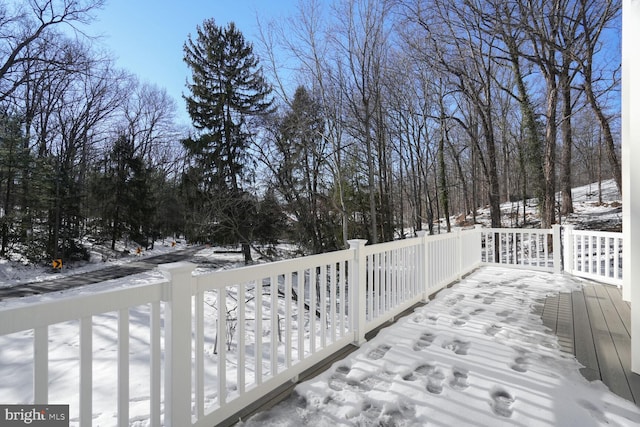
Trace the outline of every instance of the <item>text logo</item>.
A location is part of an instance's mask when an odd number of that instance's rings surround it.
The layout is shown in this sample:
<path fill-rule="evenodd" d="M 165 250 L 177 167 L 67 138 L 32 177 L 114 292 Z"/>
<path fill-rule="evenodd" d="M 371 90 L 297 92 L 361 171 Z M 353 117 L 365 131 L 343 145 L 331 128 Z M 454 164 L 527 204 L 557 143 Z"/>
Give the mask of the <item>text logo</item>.
<path fill-rule="evenodd" d="M 69 427 L 69 405 L 28 405 L 0 405 L 0 427 L 28 426 L 43 427 Z"/>

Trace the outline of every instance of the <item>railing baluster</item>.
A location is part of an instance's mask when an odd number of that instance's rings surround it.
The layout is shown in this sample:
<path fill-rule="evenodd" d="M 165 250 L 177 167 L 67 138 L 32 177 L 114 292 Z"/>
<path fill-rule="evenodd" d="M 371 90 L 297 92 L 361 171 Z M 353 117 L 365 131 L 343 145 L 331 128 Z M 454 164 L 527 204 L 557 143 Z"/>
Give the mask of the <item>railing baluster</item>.
<path fill-rule="evenodd" d="M 159 301 L 152 301 L 150 309 L 150 400 L 150 425 L 154 427 L 160 425 L 161 397 L 162 352 L 161 343 L 161 309 Z M 80 425 L 85 425 L 81 420 Z"/>
<path fill-rule="evenodd" d="M 345 323 L 347 316 L 346 308 L 348 299 L 346 293 L 346 261 L 340 261 L 339 266 L 340 271 L 339 272 L 340 279 L 339 280 L 339 316 L 338 316 L 340 323 L 340 339 L 345 335 Z"/>
<path fill-rule="evenodd" d="M 237 377 L 238 389 L 240 394 L 245 393 L 246 383 L 246 347 L 246 283 L 243 282 L 238 285 L 238 312 L 237 317 L 238 339 L 238 345 L 237 354 L 238 360 Z"/>
<path fill-rule="evenodd" d="M 396 252 L 398 260 L 397 261 L 397 268 L 396 266 L 398 281 L 398 285 L 394 291 L 396 295 L 395 301 L 392 305 L 396 306 L 402 303 L 406 299 L 406 295 L 404 291 L 406 284 L 405 270 L 404 248 L 401 248 L 394 252 Z"/>
<path fill-rule="evenodd" d="M 226 318 L 226 293 L 224 288 L 219 288 L 216 293 L 218 322 L 217 323 L 218 346 L 217 350 L 218 356 L 217 370 L 218 378 L 218 403 L 221 407 L 226 403 L 227 399 L 226 363 L 226 333 L 227 329 Z"/>
<path fill-rule="evenodd" d="M 85 426 L 92 426 L 92 403 L 93 399 L 92 388 L 92 373 L 93 369 L 92 357 L 93 353 L 92 344 L 93 343 L 92 316 L 80 318 L 80 382 L 79 397 L 80 401 L 79 412 L 80 425 Z"/>
<path fill-rule="evenodd" d="M 622 280 L 622 275 L 620 269 L 620 255 L 622 244 L 622 239 L 620 238 L 616 238 L 615 240 L 614 253 L 614 277 L 617 279 Z"/>
<path fill-rule="evenodd" d="M 596 236 L 594 236 L 594 246 L 593 250 L 594 262 L 593 267 L 594 265 L 594 273 L 598 275 L 599 275 L 601 270 L 600 265 L 601 256 L 600 251 L 600 238 Z"/>
<path fill-rule="evenodd" d="M 117 374 L 118 375 L 117 410 L 118 425 L 124 426 L 129 424 L 129 313 L 128 309 L 122 309 L 118 311 L 118 331 Z"/>
<path fill-rule="evenodd" d="M 394 288 L 393 278 L 395 273 L 394 274 L 393 261 L 393 251 L 384 251 L 382 255 L 384 264 L 383 280 L 382 293 L 382 313 L 386 313 L 392 307 L 397 303 L 394 300 L 394 295 L 396 295 Z"/>
<path fill-rule="evenodd" d="M 337 270 L 337 263 L 333 262 L 330 267 L 331 274 L 330 279 L 330 291 L 330 333 L 331 331 L 330 338 L 332 344 L 336 341 L 336 337 L 337 327 L 336 322 L 337 286 L 338 275 Z"/>
<path fill-rule="evenodd" d="M 34 328 L 34 338 L 33 342 L 34 362 L 33 382 L 34 392 L 34 400 L 35 404 L 48 404 L 48 353 L 48 326 Z"/>
<path fill-rule="evenodd" d="M 263 278 L 258 278 L 255 283 L 255 361 L 256 365 L 255 368 L 256 384 L 258 385 L 262 384 L 263 377 L 262 354 L 262 335 L 263 331 L 262 322 L 262 306 L 263 294 L 262 290 L 263 284 Z"/>
<path fill-rule="evenodd" d="M 613 242 L 614 239 L 609 237 L 604 237 L 604 267 L 605 271 L 604 272 L 605 277 L 611 277 L 612 248 Z"/>
<path fill-rule="evenodd" d="M 194 383 L 196 404 L 196 413 L 198 417 L 202 417 L 204 413 L 204 365 L 204 292 L 198 292 L 195 296 L 195 306 L 194 310 L 196 331 L 195 332 L 195 368 L 196 374 L 194 379 Z M 218 336 L 218 345 L 225 345 L 225 340 Z"/>
<path fill-rule="evenodd" d="M 305 302 L 304 284 L 305 280 L 304 275 L 304 270 L 298 270 L 296 273 L 297 285 L 298 311 L 297 309 L 298 318 L 297 316 L 298 339 L 298 360 L 301 361 L 304 359 L 305 355 L 304 328 L 305 321 L 304 300 Z"/>
<path fill-rule="evenodd" d="M 595 250 L 595 246 L 593 243 L 594 238 L 593 236 L 589 236 L 589 273 L 594 273 L 593 262 L 594 264 L 593 255 L 593 251 Z"/>
<path fill-rule="evenodd" d="M 284 325 L 285 333 L 285 364 L 287 368 L 291 368 L 292 362 L 292 306 L 293 302 L 291 289 L 292 285 L 292 273 L 286 273 L 284 279 L 285 319 L 285 327 Z"/>
<path fill-rule="evenodd" d="M 577 269 L 578 271 L 583 272 L 585 271 L 585 260 L 584 255 L 585 257 L 584 244 L 584 235 L 578 235 L 574 237 L 576 237 L 577 252 L 576 251 Z"/>
<path fill-rule="evenodd" d="M 272 276 L 270 278 L 270 315 L 271 319 L 270 332 L 270 338 L 271 342 L 270 349 L 270 361 L 271 369 L 270 376 L 272 377 L 276 375 L 278 371 L 278 341 L 277 332 L 279 327 L 278 322 L 278 286 L 279 276 Z"/>
<path fill-rule="evenodd" d="M 327 318 L 327 273 L 326 264 L 322 264 L 320 268 L 320 299 L 319 303 L 320 311 L 321 339 L 321 348 L 326 347 Z"/>
<path fill-rule="evenodd" d="M 367 299 L 366 320 L 369 321 L 373 319 L 373 298 L 374 276 L 374 269 L 375 255 L 372 254 L 366 258 L 367 269 L 368 273 L 365 278 L 363 282 L 366 290 Z"/>
<path fill-rule="evenodd" d="M 316 327 L 317 297 L 316 293 L 317 287 L 317 275 L 316 268 L 314 267 L 309 269 L 310 275 L 310 302 L 310 328 L 310 353 L 312 354 L 316 352 Z"/>

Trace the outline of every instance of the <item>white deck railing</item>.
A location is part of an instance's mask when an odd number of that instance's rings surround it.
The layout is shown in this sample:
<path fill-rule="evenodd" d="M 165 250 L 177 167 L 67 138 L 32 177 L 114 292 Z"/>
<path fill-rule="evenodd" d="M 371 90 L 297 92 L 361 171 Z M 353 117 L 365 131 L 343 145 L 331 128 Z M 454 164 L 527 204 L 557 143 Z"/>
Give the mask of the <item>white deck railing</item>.
<path fill-rule="evenodd" d="M 481 229 L 482 255 L 482 262 L 489 264 L 498 264 L 511 267 L 560 272 L 562 262 L 560 257 L 561 251 L 554 251 L 553 248 L 561 246 L 560 233 L 560 226 L 555 226 L 551 229 Z"/>
<path fill-rule="evenodd" d="M 117 373 L 117 425 L 129 425 L 131 376 L 130 367 L 130 311 L 139 306 L 147 307 L 148 338 L 143 345 L 148 357 L 148 371 L 142 373 L 149 388 L 149 424 L 153 426 L 208 426 L 218 424 L 288 381 L 295 380 L 300 373 L 349 343 L 362 344 L 367 333 L 480 265 L 495 264 L 511 267 L 560 271 L 562 263 L 560 255 L 561 229 L 557 226 L 550 230 L 476 229 L 431 236 L 422 232 L 415 238 L 368 246 L 361 240 L 351 241 L 348 250 L 194 276 L 195 265 L 188 263 L 167 264 L 160 267 L 167 279 L 159 283 L 49 301 L 0 311 L 0 336 L 33 330 L 33 404 L 77 401 L 78 409 L 71 408 L 72 417 L 83 427 L 92 425 L 94 350 L 94 318 L 110 312 L 117 313 L 117 353 L 112 363 Z M 615 282 L 619 279 L 621 238 L 615 233 L 604 234 L 580 232 L 567 228 L 564 238 L 568 272 Z M 75 400 L 68 396 L 51 396 L 49 388 L 49 329 L 69 320 L 79 323 L 79 384 Z"/>
<path fill-rule="evenodd" d="M 574 275 L 621 286 L 622 282 L 622 233 L 576 230 L 571 226 L 566 226 L 564 235 L 565 241 L 564 248 L 565 270 Z"/>

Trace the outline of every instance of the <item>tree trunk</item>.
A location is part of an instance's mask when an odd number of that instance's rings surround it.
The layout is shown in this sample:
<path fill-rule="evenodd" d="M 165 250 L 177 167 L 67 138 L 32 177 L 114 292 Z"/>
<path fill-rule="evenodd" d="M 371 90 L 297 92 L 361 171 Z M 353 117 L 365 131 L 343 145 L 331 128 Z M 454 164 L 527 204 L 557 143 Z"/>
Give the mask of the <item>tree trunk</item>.
<path fill-rule="evenodd" d="M 244 258 L 244 260 L 245 264 L 249 264 L 252 262 L 251 249 L 250 244 L 246 242 L 242 242 L 242 251 Z"/>
<path fill-rule="evenodd" d="M 602 130 L 602 134 L 604 139 L 604 145 L 615 182 L 620 194 L 622 194 L 622 175 L 621 168 L 609 122 L 597 101 L 593 92 L 593 88 L 591 82 L 585 78 L 585 92 L 589 103 L 597 118 L 599 124 Z"/>
<path fill-rule="evenodd" d="M 573 213 L 572 195 L 571 192 L 572 188 L 571 173 L 572 145 L 572 130 L 571 117 L 572 113 L 571 98 L 571 88 L 568 67 L 563 68 L 560 80 L 563 101 L 562 108 L 562 120 L 561 124 L 562 140 L 562 148 L 560 178 L 560 188 L 562 200 L 561 211 L 561 215 L 566 216 Z"/>
<path fill-rule="evenodd" d="M 444 129 L 445 123 L 443 117 L 440 123 L 441 128 L 438 146 L 438 167 L 439 171 L 438 174 L 439 178 L 438 181 L 440 200 L 445 218 L 447 230 L 447 233 L 451 231 L 450 215 L 449 208 L 449 196 L 447 187 L 446 172 L 444 154 L 444 143 L 446 130 Z"/>
<path fill-rule="evenodd" d="M 544 195 L 541 212 L 542 216 L 541 228 L 550 228 L 555 222 L 555 180 L 556 141 L 557 127 L 556 122 L 557 100 L 557 86 L 554 74 L 547 75 L 547 102 L 546 111 L 547 115 L 546 134 L 546 141 L 544 153 Z"/>

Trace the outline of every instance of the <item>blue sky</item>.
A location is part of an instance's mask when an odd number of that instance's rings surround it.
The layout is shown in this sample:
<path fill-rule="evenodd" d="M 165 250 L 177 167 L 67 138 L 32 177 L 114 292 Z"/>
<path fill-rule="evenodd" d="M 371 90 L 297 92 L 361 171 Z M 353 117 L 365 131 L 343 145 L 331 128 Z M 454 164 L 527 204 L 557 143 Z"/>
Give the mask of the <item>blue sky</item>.
<path fill-rule="evenodd" d="M 186 91 L 185 82 L 190 73 L 182 59 L 182 48 L 189 34 L 195 34 L 197 25 L 201 24 L 205 19 L 214 18 L 218 25 L 225 25 L 233 20 L 249 42 L 257 43 L 257 16 L 264 24 L 269 20 L 289 15 L 296 7 L 296 0 L 186 0 L 182 1 L 170 0 L 107 0 L 105 7 L 95 12 L 96 19 L 84 30 L 89 34 L 102 36 L 100 42 L 116 59 L 117 66 L 135 74 L 142 81 L 152 83 L 165 89 L 177 101 L 180 119 L 187 120 L 184 103 L 180 95 Z"/>

